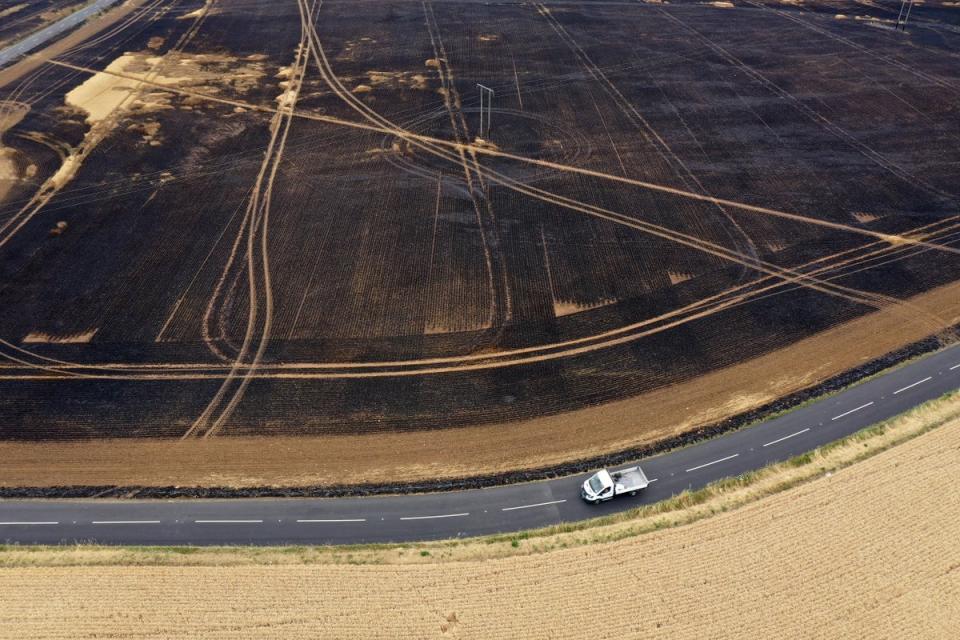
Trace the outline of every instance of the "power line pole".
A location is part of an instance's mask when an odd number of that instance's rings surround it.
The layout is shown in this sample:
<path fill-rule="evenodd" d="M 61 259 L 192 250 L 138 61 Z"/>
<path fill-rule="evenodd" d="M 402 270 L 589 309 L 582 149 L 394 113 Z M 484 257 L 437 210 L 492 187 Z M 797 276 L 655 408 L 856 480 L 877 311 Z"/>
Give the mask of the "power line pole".
<path fill-rule="evenodd" d="M 895 29 L 905 31 L 908 18 L 914 4 L 914 0 L 902 0 L 897 22 Z"/>
<path fill-rule="evenodd" d="M 484 140 L 489 140 L 491 126 L 492 110 L 492 103 L 494 95 L 494 90 L 479 83 L 477 85 L 480 92 L 480 118 L 479 137 Z"/>

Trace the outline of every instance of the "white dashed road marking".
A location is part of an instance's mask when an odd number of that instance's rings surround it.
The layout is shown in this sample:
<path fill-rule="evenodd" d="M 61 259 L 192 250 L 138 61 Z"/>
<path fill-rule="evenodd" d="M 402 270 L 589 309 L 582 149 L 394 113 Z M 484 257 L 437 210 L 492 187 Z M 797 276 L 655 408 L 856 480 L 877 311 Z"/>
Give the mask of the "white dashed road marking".
<path fill-rule="evenodd" d="M 195 520 L 194 522 L 197 524 L 258 524 L 263 523 L 263 520 Z"/>
<path fill-rule="evenodd" d="M 469 516 L 470 514 L 466 512 L 462 513 L 436 515 L 420 516 L 405 517 L 401 517 L 400 520 L 415 520 L 432 519 L 445 518 L 458 517 Z"/>
<path fill-rule="evenodd" d="M 960 363 L 954 365 L 949 368 L 950 371 L 954 370 L 958 368 L 960 368 Z"/>
<path fill-rule="evenodd" d="M 524 509 L 563 503 L 567 500 L 563 499 L 561 500 L 557 500 L 525 505 L 510 507 L 500 509 L 503 511 L 508 511 Z"/>
<path fill-rule="evenodd" d="M 739 456 L 739 453 L 716 460 L 700 465 L 694 467 L 686 470 L 686 472 L 690 472 L 709 466 L 728 460 L 732 459 Z"/>
<path fill-rule="evenodd" d="M 0 526 L 21 526 L 44 525 L 58 525 L 60 522 L 50 521 L 15 521 L 11 522 L 0 522 Z"/>
<path fill-rule="evenodd" d="M 299 519 L 295 522 L 302 523 L 343 523 L 360 522 L 364 522 L 367 520 L 364 518 L 358 518 L 354 519 Z"/>
<path fill-rule="evenodd" d="M 158 520 L 117 520 L 115 521 L 93 521 L 92 524 L 97 525 L 126 525 L 149 524 L 159 524 L 162 522 Z"/>
<path fill-rule="evenodd" d="M 802 430 L 780 438 L 762 445 L 764 447 L 770 446 L 791 438 L 806 432 L 810 430 L 808 427 Z"/>
<path fill-rule="evenodd" d="M 932 379 L 932 375 L 904 387 L 893 392 L 893 396 L 914 387 L 926 382 Z"/>
<path fill-rule="evenodd" d="M 844 417 L 874 404 L 872 400 L 871 402 L 865 404 L 848 411 L 832 418 L 831 420 L 834 421 Z"/>

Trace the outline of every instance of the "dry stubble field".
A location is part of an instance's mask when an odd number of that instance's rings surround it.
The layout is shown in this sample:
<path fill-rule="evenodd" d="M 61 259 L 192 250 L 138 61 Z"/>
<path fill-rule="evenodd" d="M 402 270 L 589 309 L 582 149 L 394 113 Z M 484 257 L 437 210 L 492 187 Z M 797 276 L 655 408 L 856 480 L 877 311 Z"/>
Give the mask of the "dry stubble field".
<path fill-rule="evenodd" d="M 182 638 L 583 638 L 586 630 L 591 637 L 735 638 L 954 638 L 960 619 L 960 493 L 950 489 L 960 469 L 960 425 L 957 397 L 893 423 L 891 436 L 953 415 L 938 428 L 808 483 L 688 525 L 619 540 L 543 552 L 490 559 L 483 542 L 473 544 L 482 560 L 470 559 L 470 542 L 458 561 L 425 560 L 410 549 L 420 564 L 291 564 L 282 551 L 264 554 L 265 562 L 235 566 L 110 566 L 114 551 L 4 552 L 31 562 L 94 562 L 102 555 L 107 566 L 9 566 L 19 561 L 5 558 L 0 574 L 0 637 L 13 639 L 111 637 Z M 888 434 L 825 455 L 850 456 Z M 602 536 L 603 528 L 558 536 L 553 541 Z M 222 559 L 201 554 L 171 561 L 223 563 Z"/>
<path fill-rule="evenodd" d="M 144 0 L 124 4 L 29 62 L 0 71 L 0 430 L 0 485 L 324 485 L 344 472 L 379 482 L 470 475 L 552 464 L 632 447 L 681 433 L 812 385 L 929 335 L 949 340 L 960 316 L 957 181 L 960 12 L 952 3 L 926 2 L 905 34 L 892 30 L 889 8 L 845 1 L 700 3 L 397 1 Z M 496 90 L 488 141 L 479 138 L 478 81 Z"/>

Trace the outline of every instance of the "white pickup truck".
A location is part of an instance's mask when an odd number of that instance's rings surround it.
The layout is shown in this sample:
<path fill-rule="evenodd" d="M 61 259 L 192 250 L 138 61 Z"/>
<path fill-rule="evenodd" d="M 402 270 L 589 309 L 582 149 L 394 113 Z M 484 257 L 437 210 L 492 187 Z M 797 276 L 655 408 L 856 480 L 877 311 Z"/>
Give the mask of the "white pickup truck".
<path fill-rule="evenodd" d="M 649 485 L 649 480 L 639 465 L 625 469 L 613 471 L 601 470 L 586 480 L 581 487 L 581 497 L 589 503 L 595 504 L 612 499 L 617 496 L 627 494 L 632 496 Z"/>

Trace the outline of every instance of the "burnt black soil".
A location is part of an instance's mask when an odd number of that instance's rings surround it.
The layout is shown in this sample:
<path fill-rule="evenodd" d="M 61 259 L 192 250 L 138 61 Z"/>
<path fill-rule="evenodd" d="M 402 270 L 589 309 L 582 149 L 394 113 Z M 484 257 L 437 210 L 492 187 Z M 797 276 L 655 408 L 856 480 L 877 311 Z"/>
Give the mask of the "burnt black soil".
<path fill-rule="evenodd" d="M 894 33 L 888 10 L 849 2 L 805 3 L 803 9 L 737 2 L 734 10 L 680 1 L 666 6 L 583 1 L 551 3 L 549 17 L 529 4 L 466 2 L 399 2 L 323 3 L 317 34 L 346 94 L 388 119 L 423 135 L 469 142 L 479 127 L 478 82 L 495 89 L 491 141 L 504 151 L 768 207 L 877 232 L 901 233 L 932 224 L 933 241 L 956 247 L 960 238 L 957 168 L 960 157 L 960 12 L 932 2 L 914 8 L 912 29 Z M 481 180 L 474 166 L 401 145 L 395 137 L 295 117 L 273 187 L 266 246 L 271 270 L 273 318 L 263 366 L 341 363 L 344 373 L 362 371 L 358 363 L 479 355 L 579 339 L 659 316 L 762 276 L 747 265 Z M 204 339 L 204 327 L 228 364 L 243 344 L 249 309 L 243 217 L 269 138 L 268 115 L 175 95 L 168 110 L 132 110 L 88 158 L 74 179 L 0 250 L 0 337 L 15 379 L 0 379 L 0 440 L 19 441 L 181 436 L 220 388 L 220 380 L 43 379 L 60 362 L 223 366 Z M 640 394 L 774 351 L 874 310 L 868 303 L 805 288 L 783 287 L 743 305 L 614 347 L 555 360 L 504 368 L 425 375 L 358 379 L 254 379 L 219 435 L 322 435 L 457 428 L 553 414 Z M 824 274 L 834 285 L 897 298 L 917 295 L 960 278 L 957 255 L 903 246 L 869 259 L 869 237 L 735 210 L 590 177 L 498 159 L 481 162 L 509 179 L 789 269 L 849 251 L 857 259 Z M 263 68 L 262 80 L 247 88 L 212 81 L 195 89 L 256 105 L 275 106 L 301 33 L 295 3 L 225 3 L 196 30 L 180 17 L 203 4 L 190 0 L 63 58 L 99 70 L 124 52 L 213 56 Z M 88 129 L 81 112 L 64 106 L 64 94 L 87 76 L 51 65 L 17 96 L 32 109 L 4 138 L 47 177 L 57 169 L 57 149 L 79 145 Z M 298 110 L 362 123 L 364 118 L 310 65 Z M 30 333 L 64 339 L 97 330 L 88 344 L 23 342 Z M 0 204 L 0 225 L 14 215 L 25 196 Z M 159 146 L 143 141 L 143 128 L 159 124 Z M 254 325 L 253 345 L 262 340 L 262 315 Z M 258 278 L 258 309 L 266 307 L 262 279 Z M 259 234 L 253 264 L 264 264 Z M 240 258 L 227 268 L 235 240 Z M 451 91 L 450 110 L 439 90 Z"/>

